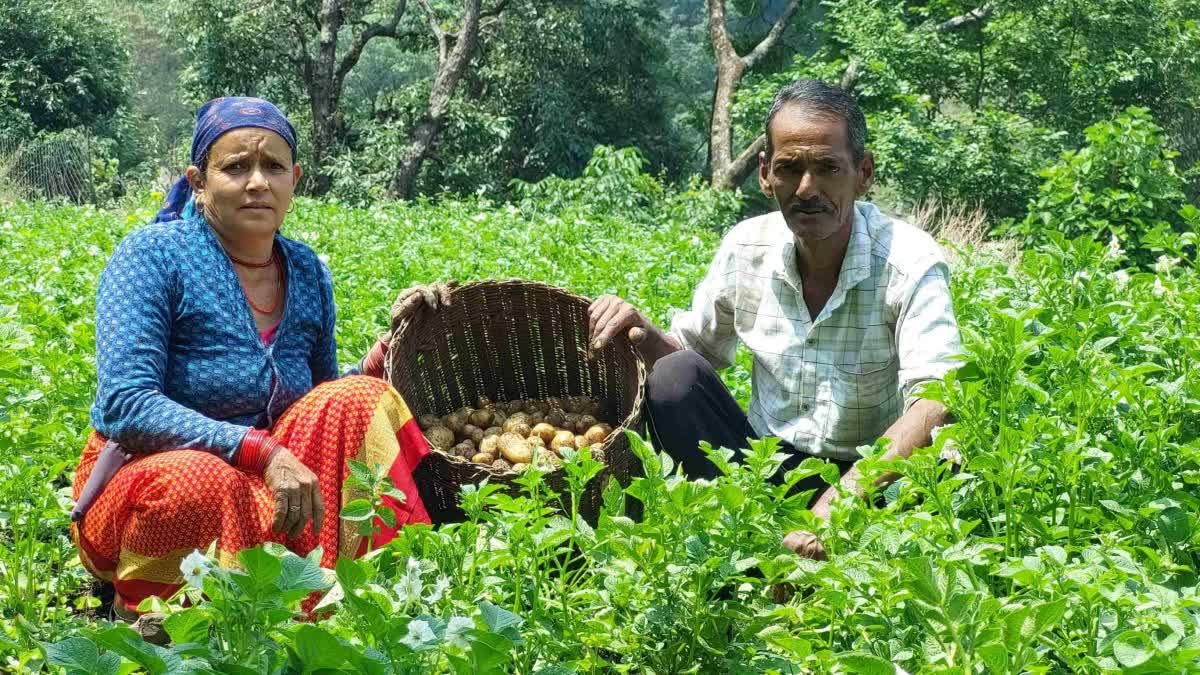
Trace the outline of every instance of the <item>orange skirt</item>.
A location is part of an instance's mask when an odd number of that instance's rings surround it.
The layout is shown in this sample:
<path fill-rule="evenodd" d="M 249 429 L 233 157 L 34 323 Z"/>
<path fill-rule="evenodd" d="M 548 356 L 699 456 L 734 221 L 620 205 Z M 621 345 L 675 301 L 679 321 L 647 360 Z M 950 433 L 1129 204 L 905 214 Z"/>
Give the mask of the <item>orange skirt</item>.
<path fill-rule="evenodd" d="M 120 468 L 72 532 L 84 565 L 94 576 L 112 583 L 129 611 L 149 596 L 168 597 L 182 587 L 181 560 L 193 550 L 205 551 L 215 541 L 221 564 L 232 565 L 238 552 L 273 540 L 304 556 L 319 545 L 323 547 L 322 566 L 333 568 L 338 556 L 359 556 L 367 546 L 352 523 L 345 523 L 338 517 L 343 503 L 362 496 L 345 485 L 349 459 L 356 459 L 371 466 L 386 465 L 393 484 L 407 496 L 403 504 L 386 496 L 383 503 L 397 513 L 396 525 L 431 522 L 411 475 L 430 449 L 401 396 L 383 380 L 364 376 L 350 376 L 320 385 L 292 405 L 278 421 L 271 434 L 318 476 L 326 511 L 318 539 L 307 526 L 301 536 L 289 542 L 284 535 L 271 532 L 275 503 L 261 476 L 238 469 L 212 453 L 189 450 L 165 451 L 139 457 Z M 73 485 L 77 499 L 107 439 L 94 432 L 85 448 Z M 372 543 L 377 546 L 391 540 L 398 532 L 377 520 Z"/>

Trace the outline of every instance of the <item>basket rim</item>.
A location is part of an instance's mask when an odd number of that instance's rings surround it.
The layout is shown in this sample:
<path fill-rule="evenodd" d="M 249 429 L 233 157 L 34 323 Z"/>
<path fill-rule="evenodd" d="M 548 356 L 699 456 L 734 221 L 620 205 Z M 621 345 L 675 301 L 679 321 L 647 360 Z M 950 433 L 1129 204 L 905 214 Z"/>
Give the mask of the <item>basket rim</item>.
<path fill-rule="evenodd" d="M 647 371 L 644 358 L 628 340 L 626 335 L 616 337 L 615 343 L 619 343 L 632 354 L 636 368 L 637 384 L 629 414 L 597 448 L 607 453 L 607 449 L 618 441 L 620 436 L 639 423 L 644 402 Z M 564 288 L 543 282 L 515 278 L 478 280 L 462 284 L 449 281 L 451 301 L 456 294 L 484 287 L 521 287 L 564 297 L 590 306 L 594 300 Z M 481 474 L 491 477 L 511 478 L 521 474 L 511 470 L 498 470 L 489 465 L 478 464 L 429 444 L 430 453 L 439 455 L 467 470 L 474 470 L 469 477 L 475 481 Z M 399 322 L 392 316 L 391 340 L 395 340 L 397 336 L 402 336 L 422 319 L 434 315 L 424 312 L 415 312 Z M 390 386 L 392 380 L 393 365 L 397 351 L 389 348 L 385 357 L 385 375 Z M 549 469 L 536 467 L 547 475 L 555 475 L 564 470 L 560 465 Z M 422 429 L 422 437 L 429 441 Z"/>

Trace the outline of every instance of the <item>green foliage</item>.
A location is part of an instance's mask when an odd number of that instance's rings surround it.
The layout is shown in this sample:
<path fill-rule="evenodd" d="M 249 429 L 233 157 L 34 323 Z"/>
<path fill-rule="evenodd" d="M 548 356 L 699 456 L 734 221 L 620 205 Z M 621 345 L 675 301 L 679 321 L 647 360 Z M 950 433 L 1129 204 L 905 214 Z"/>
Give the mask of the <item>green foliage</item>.
<path fill-rule="evenodd" d="M 1044 180 L 1024 220 L 1011 224 L 1010 231 L 1031 245 L 1048 241 L 1048 232 L 1060 232 L 1068 237 L 1088 236 L 1102 242 L 1115 238 L 1127 251 L 1132 261 L 1145 266 L 1154 256 L 1147 242 L 1147 235 L 1165 230 L 1184 230 L 1184 181 L 1173 160 L 1179 154 L 1169 148 L 1163 132 L 1145 108 L 1132 108 L 1113 120 L 1097 123 L 1086 130 L 1087 143 L 1081 150 L 1064 153 L 1061 160 L 1041 173 Z"/>
<path fill-rule="evenodd" d="M 28 125 L 15 123 L 16 136 L 30 129 L 58 131 L 76 127 L 92 128 L 106 121 L 128 101 L 127 75 L 128 59 L 121 35 L 91 0 L 50 0 L 46 2 L 25 2 L 21 0 L 3 0 L 0 6 L 0 87 L 0 138 L 12 132 L 13 120 L 28 120 Z"/>

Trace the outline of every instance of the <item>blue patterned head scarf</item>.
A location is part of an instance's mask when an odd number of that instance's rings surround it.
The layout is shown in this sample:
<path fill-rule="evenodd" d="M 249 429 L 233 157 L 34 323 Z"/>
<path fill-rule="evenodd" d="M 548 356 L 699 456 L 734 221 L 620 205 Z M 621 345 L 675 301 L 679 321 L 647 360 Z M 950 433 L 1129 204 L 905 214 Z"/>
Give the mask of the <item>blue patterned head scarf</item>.
<path fill-rule="evenodd" d="M 261 128 L 275 132 L 287 142 L 291 150 L 294 162 L 297 155 L 297 137 L 295 129 L 280 110 L 268 101 L 259 98 L 243 97 L 222 97 L 207 102 L 198 110 L 191 148 L 191 165 L 201 166 L 206 159 L 210 149 L 220 136 L 234 129 L 249 127 Z M 166 198 L 164 206 L 158 212 L 152 222 L 170 221 L 189 217 L 195 213 L 191 187 L 184 175 L 175 184 Z"/>

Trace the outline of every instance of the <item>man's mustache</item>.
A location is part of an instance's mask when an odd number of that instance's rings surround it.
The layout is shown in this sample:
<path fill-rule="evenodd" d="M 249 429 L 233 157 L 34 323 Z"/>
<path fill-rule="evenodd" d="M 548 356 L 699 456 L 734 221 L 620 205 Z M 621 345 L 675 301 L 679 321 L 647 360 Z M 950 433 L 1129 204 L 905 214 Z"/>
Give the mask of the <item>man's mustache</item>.
<path fill-rule="evenodd" d="M 827 212 L 833 209 L 820 199 L 813 199 L 811 200 L 803 200 L 795 202 L 790 206 L 790 211 L 816 211 Z"/>

